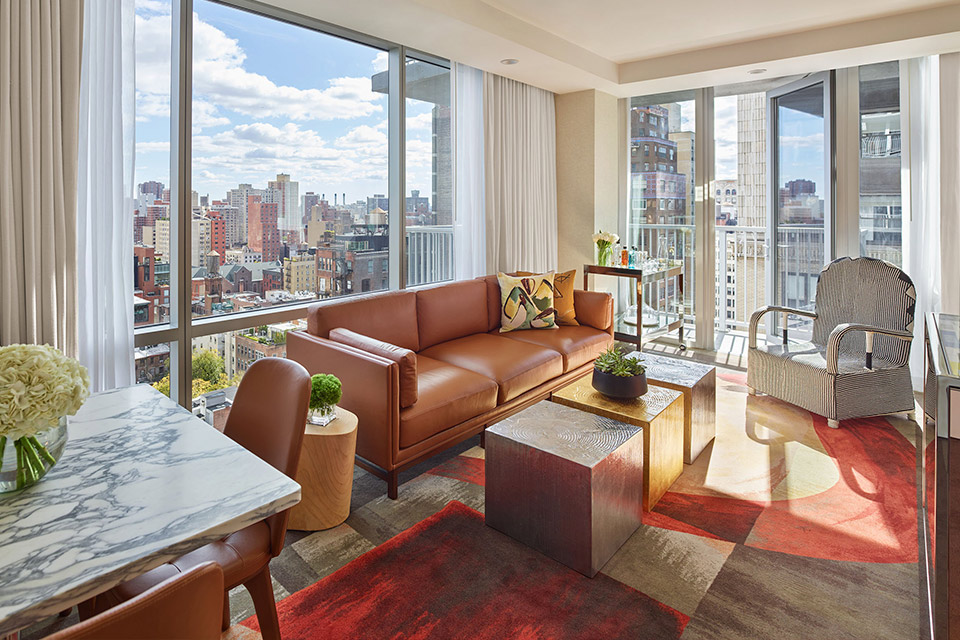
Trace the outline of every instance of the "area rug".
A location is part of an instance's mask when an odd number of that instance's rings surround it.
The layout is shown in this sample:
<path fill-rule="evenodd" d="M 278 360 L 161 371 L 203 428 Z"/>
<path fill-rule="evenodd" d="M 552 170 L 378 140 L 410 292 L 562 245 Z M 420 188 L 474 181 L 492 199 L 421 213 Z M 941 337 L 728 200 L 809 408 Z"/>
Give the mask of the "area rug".
<path fill-rule="evenodd" d="M 747 396 L 744 373 L 718 370 L 717 440 L 691 465 L 685 465 L 683 474 L 650 513 L 642 514 L 646 525 L 809 558 L 874 563 L 913 563 L 918 557 L 915 447 L 909 436 L 915 425 L 905 419 L 878 417 L 843 421 L 840 429 L 829 428 L 824 419 L 770 397 Z M 432 469 L 429 473 L 483 485 L 483 458 L 460 456 Z"/>
<path fill-rule="evenodd" d="M 387 638 L 556 639 L 679 638 L 689 617 L 604 574 L 589 579 L 484 525 L 482 514 L 453 500 L 445 508 L 309 587 L 277 603 L 281 632 L 286 640 L 325 638 Z M 255 616 L 241 623 L 250 629 L 259 630 Z"/>

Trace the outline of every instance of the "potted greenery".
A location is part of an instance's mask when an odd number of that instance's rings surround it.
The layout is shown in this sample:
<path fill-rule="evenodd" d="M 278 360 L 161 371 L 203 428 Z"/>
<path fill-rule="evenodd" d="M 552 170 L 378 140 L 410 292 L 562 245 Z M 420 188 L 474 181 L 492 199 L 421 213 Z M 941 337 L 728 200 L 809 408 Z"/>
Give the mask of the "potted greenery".
<path fill-rule="evenodd" d="M 311 377 L 311 390 L 308 421 L 312 424 L 324 426 L 336 418 L 335 409 L 342 396 L 341 382 L 337 377 L 331 374 L 316 374 Z"/>
<path fill-rule="evenodd" d="M 627 353 L 614 345 L 596 358 L 591 385 L 599 392 L 610 397 L 625 399 L 632 399 L 644 395 L 648 389 L 645 368 L 637 359 L 627 357 Z"/>

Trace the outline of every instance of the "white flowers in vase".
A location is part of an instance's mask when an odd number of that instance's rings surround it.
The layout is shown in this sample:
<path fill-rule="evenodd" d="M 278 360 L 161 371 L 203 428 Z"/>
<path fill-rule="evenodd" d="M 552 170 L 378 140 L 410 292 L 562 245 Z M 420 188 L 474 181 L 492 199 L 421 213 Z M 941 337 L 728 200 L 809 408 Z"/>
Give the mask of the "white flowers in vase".
<path fill-rule="evenodd" d="M 610 266 L 612 258 L 612 246 L 621 240 L 617 234 L 610 232 L 604 232 L 601 230 L 592 236 L 593 241 L 596 245 L 597 249 L 597 264 L 601 266 Z"/>
<path fill-rule="evenodd" d="M 61 351 L 47 345 L 14 345 L 0 348 L 0 471 L 3 471 L 4 451 L 12 444 L 16 448 L 17 488 L 37 481 L 57 460 L 35 436 L 59 424 L 63 417 L 75 414 L 88 396 L 90 382 L 87 370 L 74 359 L 66 357 Z"/>

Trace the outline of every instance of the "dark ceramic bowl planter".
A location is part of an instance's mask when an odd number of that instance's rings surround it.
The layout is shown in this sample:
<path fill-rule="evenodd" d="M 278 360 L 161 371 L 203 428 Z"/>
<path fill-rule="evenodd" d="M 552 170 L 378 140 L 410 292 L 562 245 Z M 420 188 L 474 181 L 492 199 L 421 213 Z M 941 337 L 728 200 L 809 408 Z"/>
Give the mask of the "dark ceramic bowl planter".
<path fill-rule="evenodd" d="M 620 399 L 633 399 L 644 395 L 648 390 L 647 379 L 645 373 L 635 376 L 618 376 L 595 369 L 593 370 L 592 385 L 597 391 L 607 396 Z"/>

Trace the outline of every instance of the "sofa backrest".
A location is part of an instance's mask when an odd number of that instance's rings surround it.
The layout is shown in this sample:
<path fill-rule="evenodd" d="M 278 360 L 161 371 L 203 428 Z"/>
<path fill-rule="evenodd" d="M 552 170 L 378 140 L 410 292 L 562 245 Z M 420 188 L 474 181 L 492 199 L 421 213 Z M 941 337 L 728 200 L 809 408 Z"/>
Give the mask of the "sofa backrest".
<path fill-rule="evenodd" d="M 412 291 L 395 291 L 393 292 L 381 292 L 354 297 L 330 300 L 310 306 L 308 313 L 308 332 L 317 336 L 327 338 L 331 329 L 338 328 L 345 328 L 360 334 L 417 352 L 421 349 L 418 329 L 417 308 L 417 294 Z"/>
<path fill-rule="evenodd" d="M 499 281 L 497 275 L 487 275 L 477 279 L 484 282 L 487 289 L 487 332 L 501 327 L 501 298 Z"/>
<path fill-rule="evenodd" d="M 487 285 L 479 280 L 466 280 L 416 290 L 416 300 L 420 349 L 424 349 L 443 342 L 487 331 L 488 318 L 487 307 Z"/>

